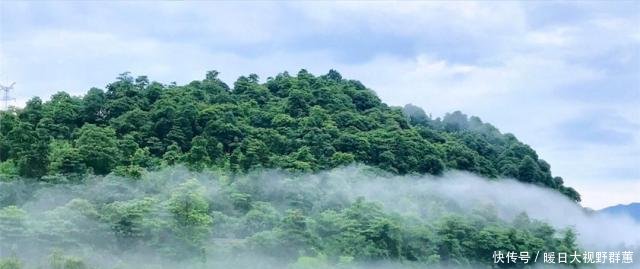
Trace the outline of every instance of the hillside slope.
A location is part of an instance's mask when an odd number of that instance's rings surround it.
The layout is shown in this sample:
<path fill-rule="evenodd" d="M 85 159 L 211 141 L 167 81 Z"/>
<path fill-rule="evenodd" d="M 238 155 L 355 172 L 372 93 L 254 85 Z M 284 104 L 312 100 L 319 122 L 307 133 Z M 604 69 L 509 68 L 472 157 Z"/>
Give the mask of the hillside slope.
<path fill-rule="evenodd" d="M 598 212 L 616 215 L 627 215 L 640 222 L 640 203 L 633 203 L 626 205 L 622 205 L 622 204 L 605 208 L 598 211 Z"/>
<path fill-rule="evenodd" d="M 102 175 L 114 172 L 119 175 L 138 177 L 147 169 L 182 163 L 195 170 L 212 169 L 242 172 L 257 168 L 279 168 L 292 171 L 317 171 L 356 162 L 380 168 L 398 174 L 420 173 L 439 174 L 451 168 L 468 171 L 492 178 L 503 176 L 558 190 L 575 201 L 580 201 L 580 196 L 574 189 L 564 186 L 562 178 L 552 176 L 549 164 L 539 158 L 535 151 L 509 134 L 502 134 L 494 127 L 475 117 L 470 118 L 459 112 L 445 115 L 442 119 L 431 119 L 419 108 L 409 105 L 403 109 L 387 106 L 373 92 L 357 81 L 344 79 L 335 70 L 319 77 L 302 70 L 296 76 L 283 72 L 261 84 L 257 75 L 242 76 L 230 87 L 220 80 L 216 71 L 207 72 L 205 79 L 181 86 L 151 82 L 144 76 L 134 78 L 127 73 L 122 74 L 104 90 L 92 87 L 84 96 L 78 97 L 62 92 L 55 94 L 46 103 L 37 97 L 29 100 L 24 108 L 2 113 L 0 121 L 0 172 L 4 178 L 20 176 L 45 181 L 78 180 L 88 173 Z"/>

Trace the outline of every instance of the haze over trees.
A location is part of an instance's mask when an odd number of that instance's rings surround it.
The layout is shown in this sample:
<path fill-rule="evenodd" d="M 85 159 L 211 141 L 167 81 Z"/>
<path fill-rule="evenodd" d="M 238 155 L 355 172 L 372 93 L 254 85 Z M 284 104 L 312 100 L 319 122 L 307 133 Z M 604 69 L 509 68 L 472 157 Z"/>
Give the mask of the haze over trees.
<path fill-rule="evenodd" d="M 461 175 L 449 175 L 442 181 L 420 176 L 396 176 L 374 168 L 361 166 L 338 168 L 314 174 L 266 170 L 240 174 L 221 172 L 189 172 L 185 167 L 169 167 L 147 173 L 136 179 L 114 176 L 86 176 L 82 183 L 0 182 L 0 264 L 1 268 L 51 268 L 55 269 L 112 268 L 408 268 L 440 266 L 447 268 L 512 268 L 514 264 L 493 264 L 493 252 L 580 252 L 573 229 L 559 228 L 531 218 L 525 213 L 508 216 L 502 215 L 512 209 L 488 202 L 482 195 L 494 195 L 486 191 L 487 184 L 498 183 Z M 464 194 L 465 198 L 442 191 L 449 184 L 469 184 L 477 186 L 475 192 Z M 540 199 L 562 199 L 565 203 L 575 205 L 558 194 L 537 190 Z M 492 192 L 499 196 L 518 189 L 505 182 Z M 476 196 L 478 200 L 470 205 L 460 201 Z"/>
<path fill-rule="evenodd" d="M 45 268 L 90 268 L 81 251 L 68 254 L 58 250 L 89 249 L 117 255 L 142 248 L 148 257 L 205 264 L 218 254 L 227 257 L 249 253 L 277 259 L 275 268 L 321 268 L 329 265 L 347 267 L 360 263 L 386 261 L 458 266 L 492 266 L 492 251 L 577 251 L 576 234 L 571 230 L 558 230 L 523 214 L 510 221 L 499 218 L 490 206 L 479 205 L 470 212 L 449 201 L 425 195 L 421 210 L 410 215 L 387 211 L 383 205 L 360 198 L 350 199 L 322 184 L 348 180 L 330 175 L 325 180 L 309 181 L 309 175 L 349 165 L 366 165 L 364 176 L 393 179 L 392 175 L 442 175 L 451 170 L 463 170 L 494 180 L 508 178 L 554 190 L 577 202 L 581 196 L 551 172 L 550 165 L 538 157 L 535 151 L 509 134 L 503 134 L 491 125 L 457 111 L 435 119 L 416 106 L 390 107 L 358 81 L 343 79 L 336 70 L 317 77 L 302 69 L 296 76 L 284 72 L 261 83 L 257 75 L 242 76 L 230 87 L 219 79 L 216 71 L 207 72 L 205 79 L 180 86 L 155 82 L 123 73 L 104 90 L 92 87 L 84 96 L 72 96 L 64 92 L 55 93 L 48 102 L 34 96 L 23 108 L 0 112 L 0 257 L 0 268 L 42 267 L 19 256 L 27 254 L 50 257 Z M 51 207 L 33 211 L 33 204 L 44 199 L 50 199 Z M 35 244 L 39 250 L 25 251 Z"/>

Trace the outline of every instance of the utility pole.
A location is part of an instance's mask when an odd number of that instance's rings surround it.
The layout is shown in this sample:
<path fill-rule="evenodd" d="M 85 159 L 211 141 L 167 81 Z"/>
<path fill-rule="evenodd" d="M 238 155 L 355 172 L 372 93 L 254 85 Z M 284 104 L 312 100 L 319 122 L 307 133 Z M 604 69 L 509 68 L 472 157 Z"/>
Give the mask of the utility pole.
<path fill-rule="evenodd" d="M 5 86 L 0 84 L 0 89 L 3 93 L 1 99 L 0 97 L 0 101 L 4 101 L 4 109 L 8 111 L 8 107 L 9 101 L 16 100 L 10 96 L 10 90 L 12 90 L 14 85 L 15 85 L 15 81 L 9 86 Z M 2 128 L 2 124 L 0 122 L 0 135 L 3 135 L 3 139 L 5 138 L 3 132 Z M 1 160 L 2 160 L 6 157 L 4 156 L 0 156 L 0 159 Z M 4 113 L 0 113 L 0 116 L 4 116 Z M 2 251 L 0 248 L 0 255 Z M 1 155 L 2 151 L 0 154 Z"/>
<path fill-rule="evenodd" d="M 16 83 L 14 82 L 9 86 L 5 86 L 0 84 L 0 90 L 2 90 L 3 94 L 2 98 L 0 100 L 4 102 L 4 109 L 7 110 L 8 110 L 9 106 L 9 102 L 15 100 L 15 98 L 13 98 L 10 96 L 10 92 L 13 88 Z"/>

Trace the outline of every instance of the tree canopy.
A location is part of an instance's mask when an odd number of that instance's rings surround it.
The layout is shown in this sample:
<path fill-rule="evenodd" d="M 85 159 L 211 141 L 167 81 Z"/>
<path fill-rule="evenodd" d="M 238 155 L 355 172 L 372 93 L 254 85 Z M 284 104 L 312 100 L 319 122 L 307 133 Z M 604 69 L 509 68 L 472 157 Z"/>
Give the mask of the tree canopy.
<path fill-rule="evenodd" d="M 561 178 L 552 176 L 549 164 L 539 158 L 536 152 L 510 134 L 503 134 L 491 125 L 457 111 L 434 119 L 418 107 L 409 104 L 402 108 L 388 106 L 359 81 L 345 79 L 333 69 L 327 75 L 315 76 L 302 69 L 296 76 L 284 72 L 261 83 L 257 75 L 242 76 L 230 87 L 219 79 L 217 70 L 207 72 L 205 79 L 180 86 L 149 81 L 146 76 L 134 77 L 124 72 L 104 89 L 92 88 L 83 96 L 72 96 L 64 92 L 55 93 L 48 102 L 34 96 L 23 108 L 2 112 L 0 122 L 0 158 L 3 167 L 23 177 L 45 179 L 47 175 L 67 175 L 87 173 L 106 174 L 113 172 L 123 175 L 137 176 L 143 170 L 153 170 L 161 166 L 182 163 L 196 170 L 215 169 L 243 172 L 258 168 L 277 168 L 295 171 L 317 171 L 356 162 L 380 168 L 399 174 L 420 173 L 439 174 L 451 169 L 465 170 L 492 178 L 509 177 L 525 182 L 556 189 L 577 202 L 581 198 L 574 189 L 564 186 Z"/>

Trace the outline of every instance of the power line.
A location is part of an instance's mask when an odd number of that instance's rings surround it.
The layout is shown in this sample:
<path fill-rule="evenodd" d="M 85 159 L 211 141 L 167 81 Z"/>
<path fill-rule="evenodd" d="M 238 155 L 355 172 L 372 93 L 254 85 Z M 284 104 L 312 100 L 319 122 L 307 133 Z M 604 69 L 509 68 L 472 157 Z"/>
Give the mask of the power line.
<path fill-rule="evenodd" d="M 3 94 L 2 98 L 0 100 L 4 102 L 4 109 L 7 110 L 8 110 L 10 101 L 14 101 L 15 99 L 10 96 L 10 92 L 13 88 L 16 83 L 14 82 L 9 86 L 5 86 L 0 84 L 0 90 L 2 90 Z"/>
<path fill-rule="evenodd" d="M 5 86 L 0 84 L 0 89 L 3 93 L 3 95 L 0 101 L 4 101 L 4 109 L 8 111 L 8 107 L 9 101 L 16 100 L 10 96 L 10 92 L 15 84 L 15 82 L 14 82 L 9 86 Z M 0 134 L 2 134 L 2 125 L 4 125 L 0 123 Z M 1 151 L 0 153 L 0 160 L 4 159 L 4 156 L 1 156 Z M 0 113 L 0 116 L 4 116 L 4 113 Z"/>

